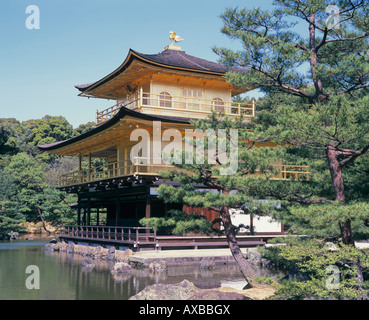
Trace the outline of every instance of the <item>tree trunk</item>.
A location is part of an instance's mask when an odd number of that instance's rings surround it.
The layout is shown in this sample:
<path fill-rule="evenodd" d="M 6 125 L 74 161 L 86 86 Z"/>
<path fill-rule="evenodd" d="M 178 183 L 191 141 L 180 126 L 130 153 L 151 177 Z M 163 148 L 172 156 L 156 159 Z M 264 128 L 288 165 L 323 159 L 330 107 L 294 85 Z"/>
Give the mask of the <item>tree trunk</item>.
<path fill-rule="evenodd" d="M 348 219 L 342 224 L 340 222 L 340 226 L 342 241 L 342 243 L 346 245 L 354 245 L 354 240 L 351 227 L 351 221 L 352 220 Z"/>
<path fill-rule="evenodd" d="M 35 204 L 38 211 L 39 215 L 41 219 L 44 230 L 50 234 L 53 233 L 47 229 L 46 224 L 44 220 L 40 209 L 37 204 L 37 202 L 36 200 Z"/>
<path fill-rule="evenodd" d="M 344 202 L 345 200 L 344 188 L 344 184 L 342 176 L 342 168 L 340 165 L 338 160 L 337 159 L 336 152 L 333 148 L 335 147 L 330 144 L 327 149 L 326 154 L 327 152 L 327 158 L 330 172 L 333 185 L 335 194 L 335 200 Z"/>
<path fill-rule="evenodd" d="M 336 152 L 332 143 L 331 142 L 328 146 L 326 153 L 327 153 L 327 157 L 330 173 L 335 194 L 335 200 L 343 203 L 345 202 L 344 183 L 342 175 L 342 168 L 337 158 Z M 351 226 L 351 222 L 348 218 L 343 224 L 339 224 L 341 232 L 342 243 L 348 245 L 354 245 L 354 241 Z"/>
<path fill-rule="evenodd" d="M 232 224 L 230 216 L 228 207 L 224 207 L 221 211 L 221 217 L 224 228 L 225 234 L 227 239 L 228 245 L 233 256 L 239 267 L 241 272 L 245 278 L 247 282 L 249 287 L 253 287 L 249 281 L 253 279 L 257 276 L 250 263 L 246 259 L 242 253 L 236 239 L 234 227 Z"/>

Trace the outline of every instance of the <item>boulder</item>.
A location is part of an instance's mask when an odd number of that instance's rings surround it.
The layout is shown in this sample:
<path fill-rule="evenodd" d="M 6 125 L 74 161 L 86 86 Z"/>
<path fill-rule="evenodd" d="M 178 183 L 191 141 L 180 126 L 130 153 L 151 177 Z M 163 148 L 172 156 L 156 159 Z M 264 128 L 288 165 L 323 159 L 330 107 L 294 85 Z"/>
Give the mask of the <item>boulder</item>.
<path fill-rule="evenodd" d="M 131 271 L 131 267 L 127 263 L 123 262 L 116 262 L 111 271 L 112 274 L 125 273 L 129 273 Z"/>
<path fill-rule="evenodd" d="M 175 284 L 157 284 L 148 286 L 143 290 L 134 296 L 133 296 L 128 300 L 253 300 L 239 293 L 233 292 L 222 292 L 218 290 L 214 289 L 201 289 L 197 287 L 191 282 L 187 280 L 183 280 L 182 282 Z"/>
<path fill-rule="evenodd" d="M 60 242 L 60 251 L 62 252 L 66 252 L 67 250 L 68 245 L 65 241 L 61 241 L 63 242 Z"/>
<path fill-rule="evenodd" d="M 324 246 L 324 250 L 325 248 L 327 251 L 331 251 L 331 252 L 335 251 L 339 251 L 340 249 L 332 242 L 326 242 Z"/>
<path fill-rule="evenodd" d="M 59 251 L 59 246 L 55 243 L 48 243 L 47 245 L 46 243 L 44 248 L 45 250 L 54 251 Z"/>
<path fill-rule="evenodd" d="M 104 253 L 104 248 L 101 246 L 97 246 L 96 248 L 95 246 L 91 252 L 91 256 L 95 259 L 98 259 L 103 257 Z"/>
<path fill-rule="evenodd" d="M 115 260 L 119 262 L 127 262 L 129 261 L 129 257 L 133 254 L 133 251 L 131 249 L 127 249 L 125 250 L 116 250 L 115 253 Z"/>
<path fill-rule="evenodd" d="M 151 262 L 149 266 L 149 269 L 154 272 L 160 272 L 167 271 L 167 263 L 164 261 L 158 261 L 156 262 Z"/>
<path fill-rule="evenodd" d="M 18 232 L 10 231 L 8 234 L 10 240 L 17 240 L 19 236 L 19 233 Z"/>
<path fill-rule="evenodd" d="M 199 290 L 194 284 L 187 280 L 183 280 L 182 282 L 175 284 L 157 284 L 148 286 L 140 292 L 134 296 L 128 299 L 130 300 L 188 300 L 192 296 L 196 294 Z"/>
<path fill-rule="evenodd" d="M 189 298 L 188 300 L 254 300 L 242 294 L 235 292 L 224 292 L 217 290 L 199 290 L 199 292 Z"/>
<path fill-rule="evenodd" d="M 247 248 L 246 251 L 246 257 L 249 261 L 251 263 L 256 264 L 260 264 L 262 259 L 262 255 L 260 253 L 257 248 Z"/>
<path fill-rule="evenodd" d="M 66 252 L 69 253 L 74 253 L 75 249 L 75 245 L 72 243 L 71 243 L 67 245 Z"/>
<path fill-rule="evenodd" d="M 88 258 L 84 258 L 81 263 L 83 267 L 91 269 L 95 267 L 95 265 L 92 259 Z"/>
<path fill-rule="evenodd" d="M 108 251 L 106 258 L 108 260 L 114 260 L 115 258 L 115 252 L 116 250 L 114 246 L 111 246 Z"/>

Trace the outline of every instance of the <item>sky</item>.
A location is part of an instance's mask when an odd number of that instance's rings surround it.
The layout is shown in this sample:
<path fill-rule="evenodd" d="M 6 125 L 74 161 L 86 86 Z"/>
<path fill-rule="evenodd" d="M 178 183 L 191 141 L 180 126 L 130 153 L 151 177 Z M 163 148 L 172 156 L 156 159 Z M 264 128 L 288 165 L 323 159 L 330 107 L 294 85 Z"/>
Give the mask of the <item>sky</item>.
<path fill-rule="evenodd" d="M 188 0 L 184 1 L 170 0 L 42 0 L 2 0 L 0 6 L 0 118 L 15 118 L 20 121 L 39 119 L 46 115 L 64 116 L 74 127 L 95 120 L 96 110 L 103 110 L 113 105 L 115 101 L 80 97 L 75 85 L 95 82 L 116 69 L 125 59 L 130 48 L 142 53 L 151 54 L 161 52 L 166 45 L 170 44 L 169 31 L 174 31 L 184 39 L 179 45 L 188 54 L 212 61 L 217 62 L 218 57 L 212 50 L 213 46 L 241 49 L 240 41 L 230 39 L 221 33 L 222 23 L 220 16 L 228 7 L 253 8 L 257 5 L 263 9 L 269 9 L 273 0 Z M 39 8 L 39 29 L 28 29 L 34 11 L 25 11 L 30 4 Z"/>

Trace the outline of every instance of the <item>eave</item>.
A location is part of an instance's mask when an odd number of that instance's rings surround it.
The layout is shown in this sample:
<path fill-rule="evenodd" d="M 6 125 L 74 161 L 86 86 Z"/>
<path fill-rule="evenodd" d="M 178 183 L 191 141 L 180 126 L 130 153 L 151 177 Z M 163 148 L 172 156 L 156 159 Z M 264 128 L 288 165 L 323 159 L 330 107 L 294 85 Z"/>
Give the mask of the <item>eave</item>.
<path fill-rule="evenodd" d="M 142 66 L 148 72 L 165 72 L 197 77 L 222 80 L 226 82 L 225 77 L 227 70 L 224 66 L 220 67 L 224 70 L 221 72 L 217 72 L 209 70 L 201 70 L 201 68 L 196 68 L 182 67 L 177 65 L 161 63 L 149 58 L 154 55 L 145 55 L 131 49 L 130 49 L 125 61 L 115 70 L 103 78 L 91 84 L 80 85 L 74 86 L 81 91 L 80 96 L 113 99 L 117 98 L 111 90 L 104 94 L 102 87 L 127 72 L 131 73 L 125 83 L 129 84 L 132 79 L 138 79 L 142 74 L 134 74 L 135 69 L 139 70 Z M 247 88 L 233 88 L 234 95 L 250 90 Z M 200 60 L 216 65 L 218 64 L 201 59 Z M 133 67 L 129 70 L 132 65 Z"/>
<path fill-rule="evenodd" d="M 160 121 L 164 124 L 169 124 L 174 125 L 179 128 L 186 128 L 191 127 L 190 122 L 191 119 L 174 117 L 156 116 L 146 114 L 138 112 L 125 108 L 121 108 L 117 114 L 108 121 L 79 136 L 66 140 L 38 146 L 40 150 L 53 154 L 75 156 L 87 154 L 92 151 L 98 151 L 116 145 L 118 140 L 122 138 L 122 134 L 129 135 L 132 130 L 130 126 L 138 126 L 150 129 L 153 121 Z"/>

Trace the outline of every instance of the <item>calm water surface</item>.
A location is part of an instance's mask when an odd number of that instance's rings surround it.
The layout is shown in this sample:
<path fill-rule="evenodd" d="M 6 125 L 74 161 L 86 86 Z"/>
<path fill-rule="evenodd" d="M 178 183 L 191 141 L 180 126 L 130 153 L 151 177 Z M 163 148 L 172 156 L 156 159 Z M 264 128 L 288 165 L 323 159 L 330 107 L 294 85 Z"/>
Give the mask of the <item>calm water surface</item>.
<path fill-rule="evenodd" d="M 83 257 L 79 255 L 45 251 L 44 246 L 50 240 L 29 240 L 0 241 L 0 300 L 102 300 L 107 299 L 111 300 L 118 299 L 125 300 L 139 292 L 149 285 L 157 283 L 177 283 L 185 279 L 191 281 L 200 288 L 210 288 L 224 286 L 231 286 L 241 289 L 245 282 L 236 264 L 217 266 L 214 271 L 202 270 L 198 267 L 192 267 L 186 266 L 169 268 L 168 272 L 155 274 L 146 269 L 142 270 L 132 269 L 131 274 L 117 275 L 112 275 L 110 271 L 115 262 L 103 260 L 95 260 L 96 266 L 91 270 L 84 268 L 81 264 Z M 36 265 L 40 271 L 40 289 L 26 289 L 26 280 L 31 274 L 25 273 L 28 265 Z"/>

